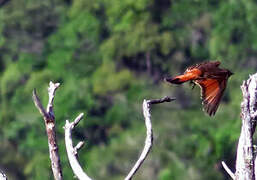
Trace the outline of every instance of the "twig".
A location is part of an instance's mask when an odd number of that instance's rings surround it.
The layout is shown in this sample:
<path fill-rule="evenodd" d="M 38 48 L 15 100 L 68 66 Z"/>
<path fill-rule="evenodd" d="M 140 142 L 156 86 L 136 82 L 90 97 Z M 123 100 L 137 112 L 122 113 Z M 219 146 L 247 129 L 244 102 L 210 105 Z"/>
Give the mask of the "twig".
<path fill-rule="evenodd" d="M 230 176 L 233 180 L 235 180 L 235 175 L 229 168 L 224 161 L 220 162 L 222 163 L 222 165 L 225 170 Z"/>
<path fill-rule="evenodd" d="M 77 159 L 77 150 L 81 148 L 83 146 L 84 142 L 79 142 L 77 146 L 74 149 L 73 145 L 72 138 L 71 134 L 73 129 L 80 121 L 83 117 L 83 113 L 82 113 L 74 120 L 75 121 L 70 123 L 67 119 L 64 127 L 65 131 L 65 139 L 66 149 L 69 161 L 69 162 L 74 173 L 77 177 L 78 179 L 85 180 L 91 180 L 91 178 L 84 172 L 79 163 Z"/>
<path fill-rule="evenodd" d="M 60 85 L 60 83 L 54 83 L 51 81 L 50 80 L 48 91 L 49 97 L 49 101 L 47 107 L 47 113 L 54 116 L 53 109 L 53 102 L 55 94 L 55 93 L 57 89 Z"/>
<path fill-rule="evenodd" d="M 84 141 L 80 141 L 74 148 L 74 154 L 77 155 L 78 151 L 79 150 L 84 146 L 85 142 Z"/>
<path fill-rule="evenodd" d="M 35 90 L 34 88 L 33 93 L 32 95 L 35 106 L 36 106 L 40 113 L 43 117 L 47 117 L 48 115 L 43 107 L 41 102 L 37 95 L 36 88 Z"/>
<path fill-rule="evenodd" d="M 35 105 L 43 117 L 45 123 L 48 140 L 49 151 L 52 169 L 55 180 L 61 180 L 63 179 L 61 166 L 60 159 L 58 151 L 58 147 L 55 129 L 55 118 L 53 110 L 53 102 L 55 93 L 60 84 L 58 83 L 55 84 L 51 82 L 50 81 L 48 90 L 49 100 L 47 107 L 47 112 L 43 107 L 43 106 L 40 101 L 40 100 L 37 95 L 36 90 L 35 88 L 33 91 L 33 100 L 35 104 Z"/>
<path fill-rule="evenodd" d="M 166 97 L 159 99 L 148 100 L 148 103 L 153 104 L 157 104 L 161 103 L 174 101 L 176 98 L 172 98 L 167 96 Z"/>
<path fill-rule="evenodd" d="M 137 171 L 143 163 L 151 149 L 153 140 L 152 126 L 151 122 L 150 105 L 153 104 L 161 103 L 165 102 L 169 102 L 173 100 L 175 100 L 175 98 L 165 97 L 161 99 L 151 100 L 144 100 L 143 103 L 143 111 L 145 122 L 146 130 L 146 134 L 145 145 L 141 154 L 137 161 L 125 179 L 126 180 L 131 180 Z"/>

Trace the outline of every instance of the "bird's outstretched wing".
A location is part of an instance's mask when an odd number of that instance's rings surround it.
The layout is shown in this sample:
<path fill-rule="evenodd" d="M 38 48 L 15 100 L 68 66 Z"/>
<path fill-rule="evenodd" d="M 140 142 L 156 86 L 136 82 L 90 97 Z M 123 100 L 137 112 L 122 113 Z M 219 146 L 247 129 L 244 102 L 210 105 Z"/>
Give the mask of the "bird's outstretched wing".
<path fill-rule="evenodd" d="M 201 90 L 201 95 L 203 107 L 204 110 L 211 116 L 215 115 L 216 112 L 221 100 L 223 94 L 226 87 L 227 81 L 228 79 L 233 73 L 226 69 L 220 68 L 219 67 L 220 63 L 219 61 L 216 61 L 212 62 L 205 62 L 188 67 L 184 73 L 184 74 L 169 78 L 165 78 L 166 81 L 169 82 L 173 84 L 181 84 L 188 81 L 192 82 L 200 86 Z"/>
<path fill-rule="evenodd" d="M 210 116 L 215 115 L 216 112 L 220 102 L 222 96 L 226 87 L 227 78 L 226 80 L 225 78 L 217 79 L 208 78 L 206 79 L 196 80 L 195 83 L 200 86 L 201 90 L 201 96 L 204 109 Z"/>

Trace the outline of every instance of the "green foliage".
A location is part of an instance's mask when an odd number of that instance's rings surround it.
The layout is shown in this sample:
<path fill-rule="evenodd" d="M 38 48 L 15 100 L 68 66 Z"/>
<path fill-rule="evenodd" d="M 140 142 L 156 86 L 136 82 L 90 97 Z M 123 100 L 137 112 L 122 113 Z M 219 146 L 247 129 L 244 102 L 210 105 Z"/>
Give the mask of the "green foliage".
<path fill-rule="evenodd" d="M 234 160 L 236 143 L 239 135 L 241 94 L 240 85 L 247 78 L 249 73 L 255 73 L 257 65 L 256 57 L 257 41 L 257 13 L 255 0 L 190 1 L 186 0 L 174 1 L 134 0 L 94 0 L 58 1 L 13 0 L 0 7 L 0 133 L 1 147 L 0 154 L 2 158 L 1 165 L 11 179 L 52 179 L 46 136 L 43 121 L 31 99 L 31 93 L 35 87 L 44 105 L 48 102 L 47 86 L 49 81 L 60 82 L 62 86 L 58 89 L 55 99 L 55 109 L 57 135 L 65 179 L 73 179 L 73 174 L 67 160 L 63 137 L 63 126 L 66 119 L 73 120 L 79 113 L 84 112 L 86 116 L 74 131 L 74 141 L 86 139 L 87 145 L 79 154 L 80 163 L 94 179 L 122 179 L 135 161 L 144 143 L 145 132 L 141 108 L 142 99 L 153 99 L 168 95 L 175 96 L 177 102 L 153 106 L 152 117 L 155 137 L 153 149 L 145 163 L 138 173 L 135 179 L 162 179 L 224 179 L 223 171 L 218 168 L 220 160 Z M 202 114 L 198 87 L 193 90 L 187 85 L 178 87 L 171 86 L 162 81 L 163 77 L 180 73 L 189 65 L 206 60 L 216 60 L 221 60 L 222 66 L 236 73 L 230 79 L 222 102 L 214 119 Z"/>
<path fill-rule="evenodd" d="M 253 19 L 257 17 L 255 12 L 252 11 L 252 8 L 256 8 L 257 6 L 250 1 L 248 2 L 243 0 L 238 2 L 232 1 L 224 1 L 221 6 L 214 15 L 214 22 L 215 24 L 210 42 L 210 52 L 212 57 L 222 57 L 222 59 L 227 60 L 233 61 L 237 64 L 239 59 L 242 64 L 246 62 L 250 52 L 256 49 L 255 45 L 256 39 L 255 40 L 256 34 L 256 23 L 253 23 Z"/>
<path fill-rule="evenodd" d="M 108 93 L 113 92 L 120 90 L 129 85 L 132 77 L 131 76 L 130 72 L 127 70 L 123 70 L 119 72 L 115 72 L 115 65 L 112 63 L 103 63 L 102 66 L 97 69 L 94 73 L 92 78 L 93 82 L 93 93 L 97 94 L 98 95 L 103 95 Z"/>

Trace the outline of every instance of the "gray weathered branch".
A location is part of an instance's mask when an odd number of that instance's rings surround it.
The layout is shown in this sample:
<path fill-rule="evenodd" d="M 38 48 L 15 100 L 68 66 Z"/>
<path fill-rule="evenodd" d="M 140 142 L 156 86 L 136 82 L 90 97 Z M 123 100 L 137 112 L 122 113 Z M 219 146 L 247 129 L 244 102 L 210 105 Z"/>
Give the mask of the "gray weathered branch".
<path fill-rule="evenodd" d="M 236 169 L 236 174 L 235 172 L 236 179 L 245 180 L 255 180 L 254 165 L 253 143 L 253 138 L 254 128 L 253 130 L 254 119 L 252 118 L 255 111 L 253 107 L 252 106 L 255 102 L 256 104 L 256 92 L 253 90 L 257 88 L 256 86 L 257 78 L 257 74 L 253 75 L 255 76 L 250 76 L 250 78 L 246 81 L 244 81 L 242 86 L 241 87 L 243 95 L 243 100 L 241 104 L 241 115 L 242 123 L 241 132 L 239 140 L 237 152 Z"/>
<path fill-rule="evenodd" d="M 56 90 L 61 85 L 58 83 L 54 83 L 50 82 L 48 90 L 49 100 L 47 107 L 47 110 L 44 109 L 37 94 L 35 89 L 34 88 L 33 95 L 33 100 L 35 104 L 35 105 L 43 117 L 44 119 L 47 134 L 48 138 L 49 153 L 50 155 L 51 165 L 53 173 L 55 180 L 61 180 L 63 179 L 61 166 L 60 159 L 58 151 L 58 147 L 56 135 L 55 126 L 55 118 L 53 110 L 53 102 Z"/>
<path fill-rule="evenodd" d="M 146 130 L 146 134 L 145 145 L 141 154 L 137 161 L 125 179 L 126 180 L 131 180 L 132 178 L 143 163 L 151 149 L 153 140 L 152 126 L 151 122 L 150 105 L 159 103 L 168 102 L 175 100 L 175 98 L 165 97 L 161 99 L 151 100 L 144 100 L 143 103 L 143 111 L 145 122 Z"/>
<path fill-rule="evenodd" d="M 53 173 L 56 180 L 63 180 L 62 174 L 62 170 L 60 162 L 60 158 L 58 152 L 58 148 L 55 129 L 55 118 L 53 110 L 53 102 L 55 95 L 56 90 L 60 85 L 59 83 L 53 84 L 55 83 L 50 82 L 48 90 L 49 98 L 48 104 L 47 106 L 47 110 L 44 109 L 37 95 L 36 90 L 33 91 L 33 100 L 37 108 L 43 117 L 45 122 L 46 130 L 48 137 L 48 143 L 52 168 Z M 133 177 L 144 161 L 150 151 L 152 144 L 153 139 L 151 119 L 150 109 L 150 105 L 155 104 L 161 103 L 168 102 L 175 100 L 174 98 L 166 97 L 160 99 L 148 100 L 144 100 L 143 105 L 143 112 L 145 120 L 146 130 L 146 134 L 145 145 L 141 154 L 139 158 L 125 179 L 125 180 L 129 180 Z M 83 112 L 73 122 L 69 122 L 67 119 L 64 127 L 65 131 L 65 139 L 66 149 L 68 156 L 69 162 L 74 173 L 78 179 L 85 180 L 91 180 L 91 178 L 84 172 L 79 163 L 77 157 L 78 151 L 84 144 L 84 142 L 80 142 L 73 148 L 72 136 L 71 136 L 73 128 L 78 124 L 83 117 Z"/>
<path fill-rule="evenodd" d="M 235 179 L 235 175 L 229 168 L 224 161 L 222 161 L 222 165 L 225 170 L 230 176 L 233 180 Z"/>
<path fill-rule="evenodd" d="M 0 170 L 0 180 L 7 180 L 7 177 L 4 172 Z"/>
<path fill-rule="evenodd" d="M 80 142 L 74 147 L 73 148 L 72 136 L 71 136 L 73 128 L 78 124 L 83 117 L 83 113 L 82 113 L 73 121 L 75 122 L 69 122 L 67 119 L 64 127 L 65 131 L 65 139 L 66 149 L 69 161 L 69 162 L 74 173 L 78 179 L 83 180 L 91 180 L 91 178 L 84 172 L 79 163 L 77 157 L 77 152 L 84 144 L 84 142 Z"/>
<path fill-rule="evenodd" d="M 236 171 L 234 175 L 231 171 L 230 173 L 228 172 L 233 179 L 233 176 L 235 180 L 255 180 L 256 174 L 256 157 L 254 154 L 253 137 L 255 130 L 256 125 L 257 103 L 257 73 L 251 76 L 250 76 L 248 80 L 243 82 L 242 86 L 241 87 L 243 95 L 243 100 L 241 104 L 241 114 L 242 124 L 240 136 L 237 149 L 236 166 Z M 224 168 L 227 170 L 225 167 Z"/>

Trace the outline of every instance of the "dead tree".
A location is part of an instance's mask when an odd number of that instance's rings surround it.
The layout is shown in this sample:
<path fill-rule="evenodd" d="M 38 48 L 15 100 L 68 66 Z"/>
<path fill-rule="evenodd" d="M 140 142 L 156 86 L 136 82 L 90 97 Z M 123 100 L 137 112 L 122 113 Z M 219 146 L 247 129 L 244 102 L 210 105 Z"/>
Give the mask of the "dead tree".
<path fill-rule="evenodd" d="M 248 80 L 244 81 L 241 87 L 243 95 L 243 100 L 241 104 L 241 118 L 242 122 L 241 133 L 239 139 L 237 150 L 236 165 L 236 171 L 233 173 L 227 166 L 224 161 L 222 164 L 225 169 L 232 179 L 237 180 L 255 180 L 257 171 L 257 160 L 254 148 L 253 141 L 253 137 L 255 130 L 256 126 L 257 114 L 257 73 L 251 76 L 250 76 Z"/>
<path fill-rule="evenodd" d="M 222 163 L 223 167 L 234 180 L 255 180 L 257 171 L 257 160 L 253 143 L 253 136 L 255 131 L 257 116 L 257 73 L 251 77 L 246 81 L 244 81 L 241 87 L 243 95 L 243 100 L 241 104 L 241 115 L 242 123 L 241 132 L 237 148 L 236 171 L 232 172 L 223 161 Z M 48 137 L 50 157 L 53 172 L 55 179 L 62 179 L 62 172 L 58 150 L 58 146 L 55 133 L 55 123 L 53 109 L 53 102 L 55 91 L 59 86 L 59 82 L 55 84 L 51 82 L 48 89 L 49 95 L 49 102 L 46 110 L 45 111 L 36 94 L 36 91 L 33 92 L 33 97 L 35 104 L 44 118 Z M 144 100 L 143 105 L 143 111 L 146 128 L 146 134 L 145 145 L 142 152 L 134 166 L 124 180 L 131 180 L 144 161 L 151 149 L 153 138 L 151 121 L 150 108 L 152 104 L 167 102 L 174 100 L 173 98 L 165 97 L 166 98 L 155 100 Z M 67 120 L 64 127 L 65 131 L 65 143 L 69 161 L 75 175 L 80 179 L 91 180 L 91 178 L 84 172 L 79 163 L 77 157 L 78 150 L 83 146 L 83 142 L 78 143 L 74 148 L 72 142 L 71 133 L 73 129 L 79 122 L 82 118 L 84 114 L 80 114 L 75 120 L 75 121 L 71 123 Z"/>
<path fill-rule="evenodd" d="M 44 109 L 36 93 L 36 90 L 33 91 L 33 99 L 35 104 L 39 111 L 42 115 L 44 119 L 46 130 L 48 137 L 48 142 L 50 157 L 52 168 L 53 173 L 56 180 L 62 180 L 62 170 L 60 162 L 60 158 L 58 152 L 58 146 L 55 131 L 55 119 L 53 109 L 53 102 L 56 89 L 61 85 L 58 83 L 54 83 L 50 82 L 48 90 L 49 97 L 49 101 L 47 106 L 47 110 Z M 141 154 L 129 173 L 125 178 L 125 180 L 131 180 L 138 170 L 143 163 L 151 149 L 153 140 L 153 136 L 152 129 L 150 109 L 151 105 L 156 104 L 173 101 L 176 98 L 165 97 L 161 99 L 147 100 L 143 100 L 143 113 L 145 122 L 146 130 L 146 134 L 145 145 L 143 149 Z M 71 135 L 74 128 L 80 121 L 84 117 L 82 112 L 73 122 L 69 122 L 67 119 L 64 127 L 65 131 L 65 139 L 66 149 L 70 165 L 75 175 L 78 179 L 85 180 L 92 180 L 83 170 L 79 163 L 78 159 L 78 151 L 84 144 L 84 142 L 79 142 L 74 148 Z"/>
<path fill-rule="evenodd" d="M 43 107 L 36 93 L 36 91 L 34 88 L 33 94 L 33 98 L 35 105 L 36 106 L 43 117 L 45 125 L 48 138 L 49 153 L 50 155 L 51 165 L 53 173 L 55 180 L 61 180 L 63 179 L 59 153 L 58 152 L 58 147 L 56 135 L 55 126 L 55 118 L 53 108 L 53 102 L 55 95 L 55 93 L 57 89 L 60 85 L 59 83 L 54 83 L 50 82 L 48 90 L 49 100 L 46 111 Z"/>

